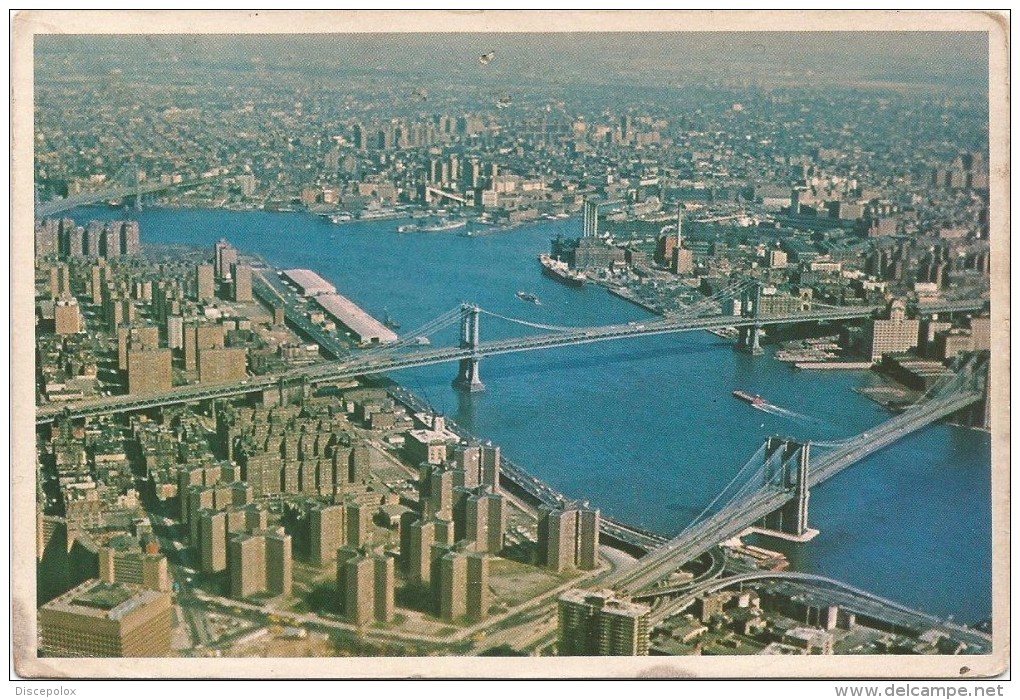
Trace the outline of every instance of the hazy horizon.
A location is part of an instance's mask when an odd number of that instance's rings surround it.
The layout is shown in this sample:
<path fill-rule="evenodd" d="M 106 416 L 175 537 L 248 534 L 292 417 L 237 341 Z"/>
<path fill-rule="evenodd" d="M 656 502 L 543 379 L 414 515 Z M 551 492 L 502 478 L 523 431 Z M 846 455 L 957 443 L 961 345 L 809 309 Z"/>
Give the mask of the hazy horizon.
<path fill-rule="evenodd" d="M 36 37 L 36 55 L 43 75 L 59 68 L 55 61 L 97 72 L 146 70 L 153 67 L 247 71 L 370 73 L 420 77 L 428 82 L 451 78 L 462 81 L 615 83 L 624 80 L 636 85 L 678 85 L 720 81 L 748 81 L 766 85 L 802 82 L 818 85 L 918 85 L 988 89 L 988 38 L 985 32 L 670 32 L 606 33 L 493 34 L 473 33 L 225 35 L 43 35 Z M 495 51 L 494 61 L 481 66 L 478 55 Z"/>

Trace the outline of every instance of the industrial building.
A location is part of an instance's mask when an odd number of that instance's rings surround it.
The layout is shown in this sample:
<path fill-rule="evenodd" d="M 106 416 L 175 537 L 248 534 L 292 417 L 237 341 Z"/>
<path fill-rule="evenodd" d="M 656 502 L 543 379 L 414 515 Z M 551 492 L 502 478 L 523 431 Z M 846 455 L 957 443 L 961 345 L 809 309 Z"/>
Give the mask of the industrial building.
<path fill-rule="evenodd" d="M 356 341 L 360 344 L 384 344 L 396 342 L 400 338 L 397 334 L 367 313 L 350 300 L 336 293 L 324 293 L 316 296 L 315 301 L 324 311 L 350 332 Z"/>
<path fill-rule="evenodd" d="M 123 583 L 112 583 L 90 579 L 42 606 L 39 612 L 40 651 L 46 656 L 61 657 L 161 657 L 170 656 L 173 612 L 170 594 Z"/>
<path fill-rule="evenodd" d="M 281 274 L 292 284 L 296 287 L 302 295 L 312 297 L 321 294 L 329 294 L 336 293 L 336 288 L 316 273 L 310 270 L 304 269 L 291 269 L 282 271 Z"/>
<path fill-rule="evenodd" d="M 350 332 L 355 341 L 360 344 L 383 344 L 395 342 L 400 338 L 393 331 L 367 313 L 352 301 L 337 293 L 336 287 L 311 270 L 303 269 L 290 269 L 280 273 L 305 296 L 314 298 L 315 302 L 332 318 Z"/>

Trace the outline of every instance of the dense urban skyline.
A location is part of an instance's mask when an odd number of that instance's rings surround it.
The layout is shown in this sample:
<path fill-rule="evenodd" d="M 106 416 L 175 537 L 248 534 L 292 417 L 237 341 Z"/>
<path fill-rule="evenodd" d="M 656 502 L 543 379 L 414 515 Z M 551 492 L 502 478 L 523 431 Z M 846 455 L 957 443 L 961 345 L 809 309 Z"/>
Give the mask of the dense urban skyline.
<path fill-rule="evenodd" d="M 987 33 L 866 31 L 266 35 L 37 35 L 34 110 L 38 645 L 44 656 L 232 656 L 989 654 L 992 650 L 991 591 L 973 584 L 984 619 L 946 620 L 915 603 L 798 566 L 814 544 L 807 492 L 887 446 L 939 424 L 938 441 L 983 430 L 964 458 L 985 465 L 993 421 L 988 359 L 996 331 L 989 309 L 992 264 Z M 821 386 L 845 372 L 858 400 L 881 407 L 883 418 L 807 441 L 764 435 L 709 495 L 683 498 L 674 530 L 634 523 L 620 493 L 583 492 L 584 451 L 560 474 L 533 460 L 544 431 L 479 433 L 468 409 L 449 416 L 403 379 L 423 367 L 459 361 L 453 385 L 461 403 L 487 387 L 486 368 L 501 355 L 707 331 L 736 351 L 714 361 L 740 383 L 798 368 Z M 557 285 L 548 291 L 508 261 L 448 278 L 460 307 L 450 310 L 398 273 L 390 281 L 328 261 L 334 250 L 390 256 L 394 266 L 446 270 L 437 257 L 474 249 L 482 260 L 497 241 Z M 788 433 L 824 423 L 737 387 L 726 398 Z M 633 436 L 637 454 L 663 439 L 651 431 Z M 693 405 L 676 409 L 683 421 L 712 420 Z M 271 224 L 289 230 L 290 252 L 274 241 Z M 577 433 L 578 445 L 598 445 L 598 433 Z M 977 542 L 992 541 L 981 518 Z"/>

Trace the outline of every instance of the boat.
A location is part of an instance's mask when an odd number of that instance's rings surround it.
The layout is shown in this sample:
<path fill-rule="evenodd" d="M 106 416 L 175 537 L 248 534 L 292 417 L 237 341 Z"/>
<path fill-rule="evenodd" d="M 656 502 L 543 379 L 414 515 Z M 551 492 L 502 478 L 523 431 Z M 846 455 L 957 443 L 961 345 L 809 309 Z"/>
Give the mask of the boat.
<path fill-rule="evenodd" d="M 331 223 L 337 225 L 344 223 L 349 222 L 353 220 L 353 215 L 348 212 L 343 212 L 339 213 L 333 214 L 328 217 Z"/>
<path fill-rule="evenodd" d="M 517 297 L 524 301 L 527 301 L 538 305 L 542 304 L 539 299 L 535 294 L 524 291 L 517 291 Z"/>
<path fill-rule="evenodd" d="M 384 313 L 384 325 L 389 328 L 395 330 L 401 328 L 400 323 L 391 318 L 387 309 Z"/>
<path fill-rule="evenodd" d="M 752 395 L 746 392 L 739 390 L 735 390 L 732 392 L 733 396 L 754 406 L 763 406 L 767 405 L 767 401 L 759 395 Z"/>
<path fill-rule="evenodd" d="M 441 232 L 459 229 L 467 226 L 467 222 L 465 219 L 453 220 L 445 220 L 445 219 L 433 224 L 425 225 L 421 226 L 419 230 L 423 232 Z"/>
<path fill-rule="evenodd" d="M 550 277 L 571 286 L 584 286 L 588 280 L 584 274 L 570 269 L 567 263 L 553 258 L 546 254 L 540 254 L 539 261 L 545 274 Z"/>
<path fill-rule="evenodd" d="M 429 224 L 405 224 L 397 227 L 397 232 L 401 233 L 424 232 L 443 232 L 450 231 L 466 227 L 468 222 L 464 219 L 454 220 L 441 219 L 437 222 Z"/>

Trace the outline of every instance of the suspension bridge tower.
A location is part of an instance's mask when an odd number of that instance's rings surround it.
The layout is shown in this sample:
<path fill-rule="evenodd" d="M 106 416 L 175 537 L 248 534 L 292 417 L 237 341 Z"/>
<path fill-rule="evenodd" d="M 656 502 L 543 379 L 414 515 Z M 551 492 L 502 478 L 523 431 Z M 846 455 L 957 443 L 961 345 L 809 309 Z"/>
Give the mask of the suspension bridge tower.
<path fill-rule="evenodd" d="M 465 303 L 461 308 L 461 332 L 460 347 L 472 351 L 471 356 L 461 359 L 457 376 L 453 382 L 454 388 L 469 392 L 476 392 L 484 390 L 484 385 L 479 378 L 479 364 L 481 357 L 476 353 L 480 343 L 480 306 Z"/>
<path fill-rule="evenodd" d="M 808 526 L 810 444 L 770 437 L 766 442 L 764 455 L 765 465 L 765 481 L 790 492 L 790 499 L 782 506 L 766 516 L 756 524 L 755 530 L 761 534 L 804 543 L 814 538 L 819 532 Z"/>
<path fill-rule="evenodd" d="M 753 355 L 759 355 L 763 353 L 760 343 L 761 325 L 755 324 L 748 326 L 742 326 L 739 330 L 739 338 L 735 348 Z M 762 285 L 758 282 L 753 288 L 743 293 L 741 307 L 741 317 L 752 318 L 759 316 L 762 296 Z"/>

